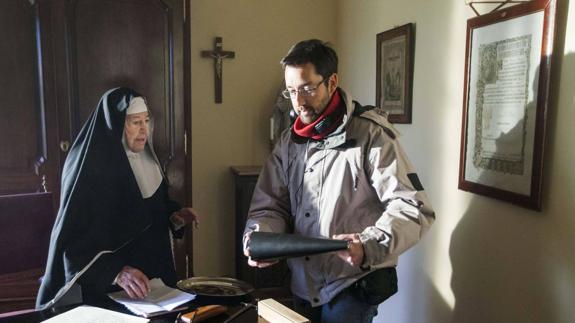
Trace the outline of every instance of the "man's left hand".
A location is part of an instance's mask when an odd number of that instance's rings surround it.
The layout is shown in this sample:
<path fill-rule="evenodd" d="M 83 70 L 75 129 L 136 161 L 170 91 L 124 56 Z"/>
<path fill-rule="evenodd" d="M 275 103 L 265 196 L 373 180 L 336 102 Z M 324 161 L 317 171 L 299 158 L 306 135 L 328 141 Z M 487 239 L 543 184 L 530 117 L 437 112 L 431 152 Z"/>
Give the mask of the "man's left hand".
<path fill-rule="evenodd" d="M 189 207 L 184 207 L 186 208 L 183 208 L 178 211 L 174 212 L 172 216 L 177 218 L 180 222 L 186 225 L 192 223 L 193 223 L 194 227 L 197 229 L 199 225 L 199 217 L 195 210 L 194 209 Z"/>
<path fill-rule="evenodd" d="M 344 234 L 334 235 L 333 239 L 350 241 L 348 250 L 338 251 L 337 255 L 347 263 L 352 266 L 359 266 L 363 263 L 364 253 L 363 245 L 359 238 L 359 234 L 355 233 L 356 234 Z"/>

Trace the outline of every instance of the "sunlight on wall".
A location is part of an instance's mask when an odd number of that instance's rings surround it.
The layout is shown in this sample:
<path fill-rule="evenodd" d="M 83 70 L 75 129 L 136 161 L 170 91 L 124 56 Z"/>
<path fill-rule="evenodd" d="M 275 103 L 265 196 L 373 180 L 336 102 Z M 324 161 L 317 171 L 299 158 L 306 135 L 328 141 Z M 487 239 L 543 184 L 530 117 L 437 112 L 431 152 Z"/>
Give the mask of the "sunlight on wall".
<path fill-rule="evenodd" d="M 570 2 L 569 7 L 569 11 L 567 20 L 568 22 L 566 30 L 565 42 L 564 53 L 566 55 L 575 53 L 575 3 Z M 573 98 L 575 104 L 575 95 Z"/>
<path fill-rule="evenodd" d="M 431 173 L 431 182 L 434 187 L 428 191 L 435 198 L 434 205 L 438 215 L 438 219 L 432 231 L 433 248 L 429 248 L 427 257 L 430 263 L 427 272 L 434 287 L 445 303 L 452 311 L 455 306 L 455 296 L 451 287 L 453 270 L 450 253 L 451 235 L 465 212 L 469 203 L 470 195 L 457 190 L 459 162 L 459 152 L 463 91 L 463 73 L 465 61 L 465 28 L 453 28 L 453 26 L 465 26 L 466 18 L 472 16 L 470 11 L 463 3 L 446 4 L 443 9 L 447 14 L 442 17 L 447 18 L 434 24 L 430 31 L 419 29 L 416 62 L 425 62 L 419 66 L 421 75 L 425 75 L 422 83 L 427 85 L 414 94 L 420 96 L 421 106 L 433 111 L 426 120 L 428 124 L 436 124 L 433 155 L 440 156 L 435 169 Z M 429 86 L 436 82 L 444 86 Z M 431 49 L 440 47 L 441 51 Z M 442 31 L 447 33 L 441 38 Z M 424 22 L 423 17 L 419 22 Z"/>
<path fill-rule="evenodd" d="M 564 50 L 565 55 L 571 54 L 575 54 L 575 4 L 570 2 L 569 9 L 568 20 L 566 36 L 565 41 L 565 52 Z M 575 104 L 575 96 L 573 94 L 571 104 Z"/>
<path fill-rule="evenodd" d="M 433 263 L 431 267 L 431 281 L 450 309 L 454 308 L 456 300 L 451 285 L 453 271 L 449 252 L 451 243 L 451 235 L 465 212 L 469 203 L 469 194 L 463 194 L 457 189 L 458 175 L 459 161 L 459 152 L 460 136 L 462 109 L 462 91 L 465 49 L 465 28 L 452 28 L 452 26 L 465 26 L 465 17 L 470 17 L 470 10 L 461 3 L 445 8 L 446 12 L 451 12 L 443 17 L 451 17 L 443 24 L 447 25 L 441 28 L 449 32 L 441 46 L 444 51 L 451 54 L 447 56 L 441 55 L 442 67 L 435 70 L 444 71 L 443 75 L 444 79 L 442 83 L 446 85 L 439 96 L 442 100 L 437 103 L 440 116 L 435 120 L 437 125 L 450 125 L 448 126 L 438 126 L 437 155 L 442 156 L 443 161 L 438 163 L 440 168 L 435 173 L 434 182 L 441 183 L 433 194 L 439 201 L 437 208 L 439 220 L 435 228 L 434 236 L 436 244 L 431 252 L 430 258 Z M 434 38 L 427 39 L 418 39 L 418 41 L 430 43 L 419 46 L 419 50 L 433 47 Z M 433 97 L 434 93 L 428 93 L 429 97 Z"/>

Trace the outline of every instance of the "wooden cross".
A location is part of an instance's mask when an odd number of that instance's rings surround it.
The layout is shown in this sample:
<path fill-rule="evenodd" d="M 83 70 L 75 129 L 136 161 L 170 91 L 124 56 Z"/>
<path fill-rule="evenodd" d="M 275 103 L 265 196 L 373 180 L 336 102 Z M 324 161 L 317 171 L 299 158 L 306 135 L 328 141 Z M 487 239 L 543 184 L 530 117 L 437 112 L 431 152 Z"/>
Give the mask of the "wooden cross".
<path fill-rule="evenodd" d="M 214 59 L 215 83 L 215 103 L 222 103 L 222 64 L 224 58 L 235 58 L 235 52 L 231 51 L 223 51 L 223 42 L 222 37 L 215 37 L 214 50 L 210 51 L 209 50 L 205 50 L 201 52 L 202 57 L 205 57 Z"/>

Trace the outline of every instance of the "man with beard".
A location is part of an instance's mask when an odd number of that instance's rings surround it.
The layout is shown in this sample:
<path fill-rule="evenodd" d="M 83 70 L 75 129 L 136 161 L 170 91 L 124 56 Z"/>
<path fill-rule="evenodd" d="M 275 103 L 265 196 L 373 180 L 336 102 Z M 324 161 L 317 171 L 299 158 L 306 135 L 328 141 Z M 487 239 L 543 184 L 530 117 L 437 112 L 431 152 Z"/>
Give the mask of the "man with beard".
<path fill-rule="evenodd" d="M 249 239 L 252 231 L 295 233 L 303 236 L 349 240 L 349 248 L 344 251 L 287 259 L 292 276 L 291 283 L 295 310 L 315 322 L 370 322 L 377 313 L 377 305 L 397 291 L 396 265 L 400 254 L 418 242 L 434 221 L 435 215 L 416 173 L 397 140 L 397 133 L 380 110 L 352 101 L 351 96 L 339 87 L 337 71 L 338 58 L 334 50 L 322 41 L 313 39 L 300 42 L 293 46 L 282 60 L 286 87 L 284 96 L 291 99 L 292 106 L 298 116 L 292 128 L 283 133 L 261 173 L 253 195 L 243 240 L 245 254 L 249 257 Z M 255 261 L 249 258 L 247 263 L 256 267 L 268 267 L 276 262 Z"/>

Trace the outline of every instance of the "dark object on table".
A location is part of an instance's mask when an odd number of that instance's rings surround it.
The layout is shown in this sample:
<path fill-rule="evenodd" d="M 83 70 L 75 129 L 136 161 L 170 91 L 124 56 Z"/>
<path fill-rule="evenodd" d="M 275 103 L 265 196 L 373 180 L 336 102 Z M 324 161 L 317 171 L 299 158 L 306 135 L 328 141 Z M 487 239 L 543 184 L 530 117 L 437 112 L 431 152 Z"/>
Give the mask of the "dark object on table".
<path fill-rule="evenodd" d="M 247 303 L 243 302 L 240 304 L 244 307 L 238 311 L 225 320 L 224 323 L 230 323 L 236 321 L 237 318 L 241 316 L 245 313 L 252 309 L 256 309 L 257 311 L 257 306 L 251 303 Z"/>
<path fill-rule="evenodd" d="M 250 257 L 254 260 L 267 260 L 297 257 L 316 254 L 333 251 L 344 250 L 348 248 L 348 241 L 323 238 L 314 238 L 291 234 L 263 232 L 252 232 L 250 237 L 249 244 Z"/>
<path fill-rule="evenodd" d="M 244 296 L 250 293 L 255 289 L 250 284 L 233 278 L 221 277 L 192 277 L 178 282 L 176 286 L 184 291 L 194 293 L 203 296 L 228 297 Z"/>

